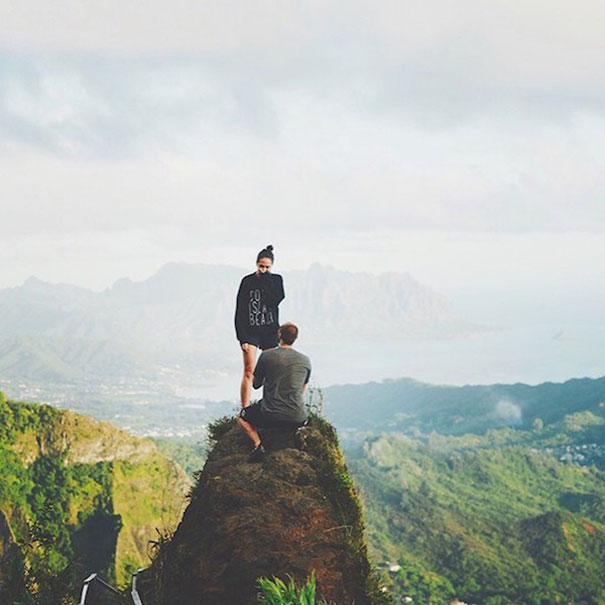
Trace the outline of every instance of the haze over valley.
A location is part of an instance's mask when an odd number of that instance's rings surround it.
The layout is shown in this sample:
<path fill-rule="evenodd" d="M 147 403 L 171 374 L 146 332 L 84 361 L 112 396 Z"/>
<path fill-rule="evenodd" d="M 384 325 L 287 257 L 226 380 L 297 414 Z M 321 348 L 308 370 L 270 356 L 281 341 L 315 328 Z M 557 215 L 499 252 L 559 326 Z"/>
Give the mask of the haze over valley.
<path fill-rule="evenodd" d="M 121 279 L 100 293 L 64 284 L 53 284 L 31 277 L 22 286 L 0 290 L 0 388 L 16 399 L 46 401 L 109 420 L 140 435 L 197 436 L 208 419 L 231 411 L 236 403 L 241 361 L 233 328 L 235 291 L 245 271 L 235 267 L 171 262 L 143 282 Z M 461 293 L 456 302 L 404 273 L 354 273 L 316 264 L 305 270 L 285 272 L 286 298 L 280 308 L 281 320 L 294 320 L 302 330 L 297 346 L 313 358 L 313 385 L 323 388 L 336 384 L 357 384 L 407 376 L 425 382 L 450 385 L 558 381 L 577 376 L 599 376 L 605 363 L 601 345 L 604 329 L 586 313 L 575 316 L 537 298 L 521 300 L 499 294 Z M 557 296 L 560 307 L 566 300 Z"/>

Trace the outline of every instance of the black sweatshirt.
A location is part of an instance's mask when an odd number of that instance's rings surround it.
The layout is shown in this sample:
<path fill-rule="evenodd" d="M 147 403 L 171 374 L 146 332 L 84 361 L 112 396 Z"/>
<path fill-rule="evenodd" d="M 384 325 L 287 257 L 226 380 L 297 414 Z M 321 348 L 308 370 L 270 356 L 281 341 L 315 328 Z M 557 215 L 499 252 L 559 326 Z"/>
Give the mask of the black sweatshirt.
<path fill-rule="evenodd" d="M 266 330 L 277 330 L 279 326 L 278 305 L 285 298 L 282 275 L 266 272 L 261 274 L 253 273 L 244 277 L 241 281 L 236 300 L 235 326 L 237 339 L 241 343 L 246 342 L 251 335 Z"/>

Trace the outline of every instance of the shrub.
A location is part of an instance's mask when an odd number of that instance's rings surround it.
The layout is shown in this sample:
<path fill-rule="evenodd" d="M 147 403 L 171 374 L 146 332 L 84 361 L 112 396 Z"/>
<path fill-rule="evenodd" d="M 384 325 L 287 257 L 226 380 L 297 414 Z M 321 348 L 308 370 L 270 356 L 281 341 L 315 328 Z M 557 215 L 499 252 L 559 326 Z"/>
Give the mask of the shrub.
<path fill-rule="evenodd" d="M 207 445 L 209 450 L 211 450 L 221 438 L 224 435 L 233 427 L 237 419 L 232 416 L 223 416 L 209 423 L 207 431 Z"/>
<path fill-rule="evenodd" d="M 313 572 L 304 585 L 299 588 L 296 583 L 293 577 L 289 576 L 289 580 L 288 585 L 275 576 L 273 579 L 263 578 L 259 578 L 258 583 L 261 590 L 259 597 L 259 602 L 266 605 L 317 605 L 327 604 L 324 600 L 316 601 L 316 582 L 315 575 Z"/>

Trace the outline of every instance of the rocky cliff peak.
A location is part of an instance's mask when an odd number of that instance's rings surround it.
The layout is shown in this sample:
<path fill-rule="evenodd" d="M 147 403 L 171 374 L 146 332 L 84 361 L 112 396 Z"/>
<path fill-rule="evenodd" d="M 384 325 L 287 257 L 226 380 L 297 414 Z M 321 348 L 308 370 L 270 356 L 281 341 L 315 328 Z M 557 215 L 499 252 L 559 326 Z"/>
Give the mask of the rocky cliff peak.
<path fill-rule="evenodd" d="M 217 441 L 191 494 L 190 503 L 172 539 L 160 548 L 152 568 L 146 573 L 144 603 L 155 604 L 181 603 L 212 605 L 257 603 L 258 578 L 276 576 L 286 581 L 290 575 L 301 585 L 314 571 L 317 579 L 317 596 L 331 603 L 346 604 L 378 603 L 380 599 L 367 559 L 361 508 L 351 480 L 346 469 L 334 429 L 323 419 L 313 416 L 310 425 L 277 443 L 272 435 L 262 436 L 270 449 L 262 463 L 247 463 L 250 444 L 232 419 L 222 421 L 213 431 Z"/>

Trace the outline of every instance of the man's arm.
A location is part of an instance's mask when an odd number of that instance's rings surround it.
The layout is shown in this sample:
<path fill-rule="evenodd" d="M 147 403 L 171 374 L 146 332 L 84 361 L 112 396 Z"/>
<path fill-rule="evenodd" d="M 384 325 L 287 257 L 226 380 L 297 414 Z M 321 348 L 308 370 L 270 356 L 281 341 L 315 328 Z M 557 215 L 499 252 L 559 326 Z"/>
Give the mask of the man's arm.
<path fill-rule="evenodd" d="M 306 390 L 310 379 L 311 371 L 310 365 L 307 369 L 307 375 L 304 383 L 302 387 L 303 394 Z"/>
<path fill-rule="evenodd" d="M 255 367 L 253 378 L 253 383 L 252 385 L 254 389 L 259 389 L 263 385 L 265 377 L 264 372 L 264 358 L 262 352 Z"/>

